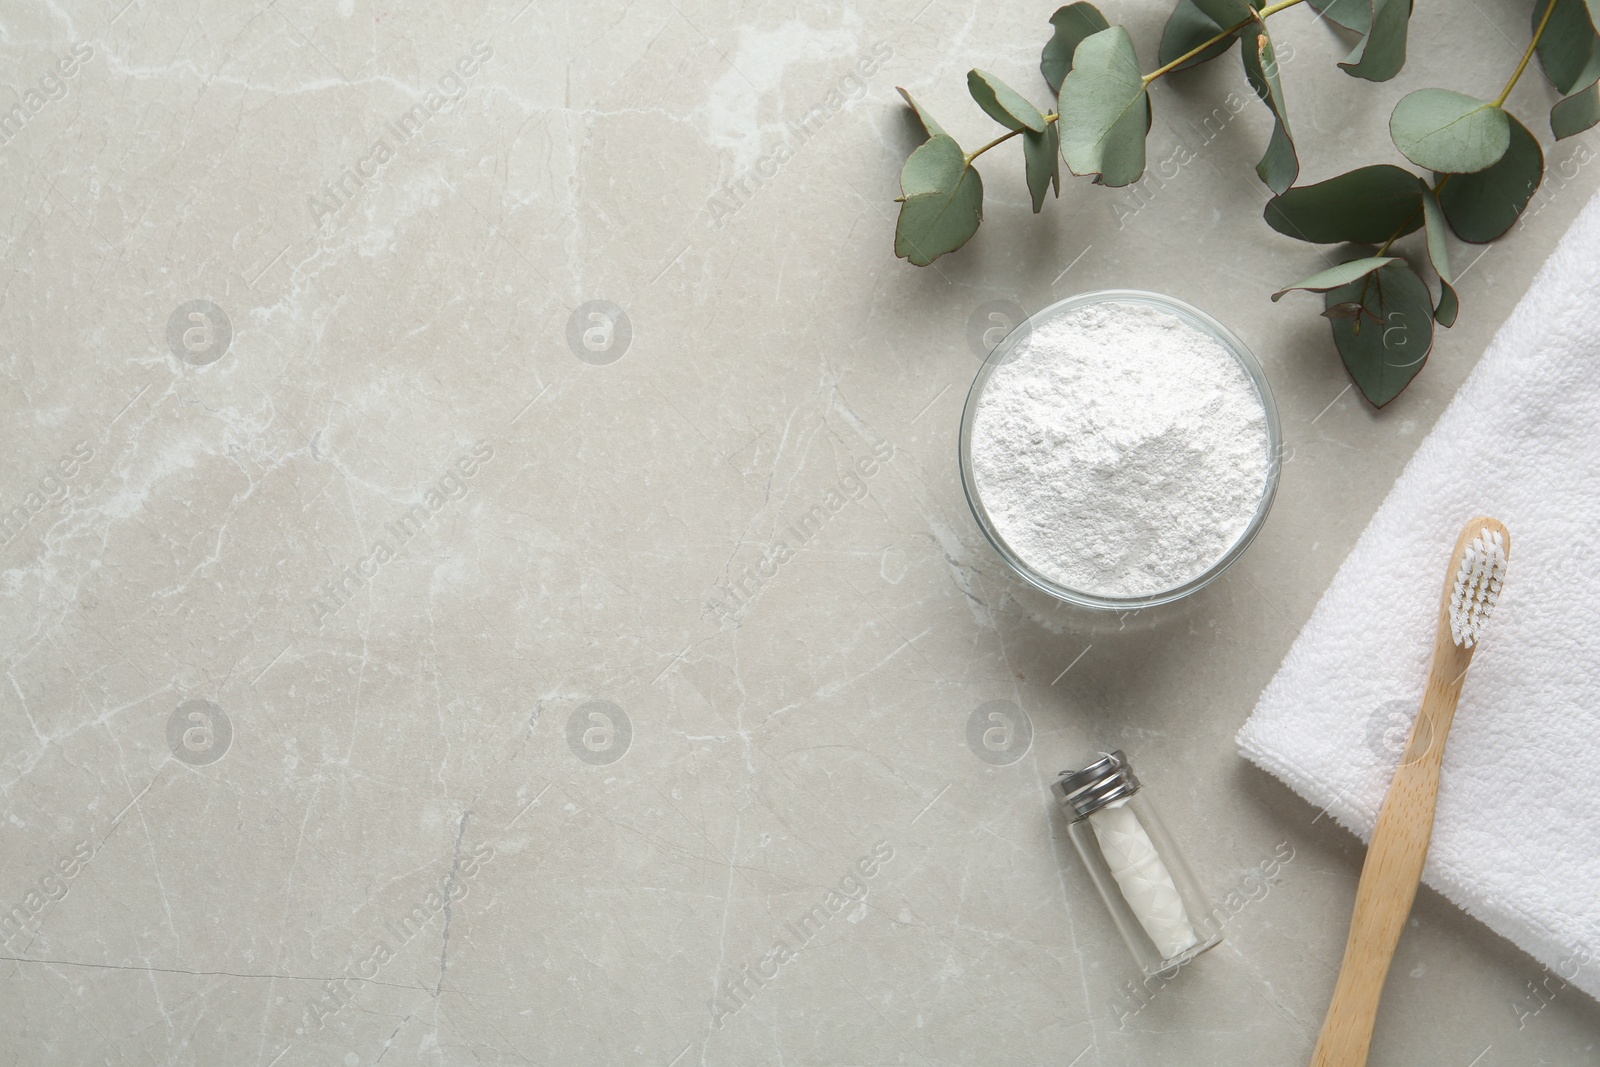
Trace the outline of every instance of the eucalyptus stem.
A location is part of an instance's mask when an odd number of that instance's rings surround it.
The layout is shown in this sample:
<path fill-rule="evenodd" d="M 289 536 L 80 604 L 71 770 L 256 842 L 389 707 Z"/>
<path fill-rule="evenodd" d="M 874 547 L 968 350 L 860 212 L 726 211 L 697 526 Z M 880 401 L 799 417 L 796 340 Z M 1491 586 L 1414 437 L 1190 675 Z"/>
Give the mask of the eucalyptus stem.
<path fill-rule="evenodd" d="M 1415 218 L 1418 212 L 1413 212 L 1406 220 L 1377 250 L 1374 254 L 1374 258 L 1380 258 L 1384 256 L 1394 242 L 1410 225 Z"/>
<path fill-rule="evenodd" d="M 972 152 L 965 154 L 965 161 L 969 165 L 979 156 L 991 149 L 1019 134 L 1021 130 L 1011 130 L 1006 133 L 981 146 Z"/>
<path fill-rule="evenodd" d="M 1011 130 L 978 148 L 972 152 L 965 154 L 965 160 L 968 166 L 979 156 L 1000 144 L 1024 132 L 1026 128 Z M 1057 121 L 1060 116 L 1055 113 L 1044 114 L 1046 124 Z"/>
<path fill-rule="evenodd" d="M 1557 4 L 1557 0 L 1550 0 L 1542 17 L 1532 36 L 1531 40 L 1518 65 L 1500 94 L 1493 105 L 1501 108 L 1522 75 L 1535 51 Z"/>
<path fill-rule="evenodd" d="M 1383 244 L 1375 253 L 1375 257 L 1383 257 L 1392 245 L 1403 233 L 1407 232 L 1412 224 L 1423 210 L 1420 206 L 1411 213 L 1401 225 Z M 1452 175 L 1446 174 L 1435 183 L 1429 187 L 1429 191 L 1435 195 L 1447 184 Z"/>
<path fill-rule="evenodd" d="M 1282 1 L 1264 8 L 1168 63 L 1143 76 L 1143 82 L 1147 85 L 1192 59 L 1211 47 L 1229 38 L 1252 22 L 1263 21 L 1271 15 L 1295 6 L 1304 0 L 1280 0 Z"/>
<path fill-rule="evenodd" d="M 1381 258 L 1399 237 L 1408 230 L 1412 223 L 1422 211 L 1420 205 L 1383 244 L 1374 255 Z M 1429 187 L 1429 191 L 1435 195 L 1439 193 L 1454 175 L 1446 174 Z"/>

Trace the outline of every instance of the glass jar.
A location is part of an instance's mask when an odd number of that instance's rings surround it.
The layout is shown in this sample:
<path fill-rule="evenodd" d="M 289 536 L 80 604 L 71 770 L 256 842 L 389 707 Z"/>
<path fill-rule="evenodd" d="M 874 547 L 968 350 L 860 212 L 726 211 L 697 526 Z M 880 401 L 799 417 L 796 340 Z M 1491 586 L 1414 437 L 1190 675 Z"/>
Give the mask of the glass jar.
<path fill-rule="evenodd" d="M 1223 939 L 1217 916 L 1121 751 L 1113 751 L 1081 771 L 1064 771 L 1051 788 L 1071 818 L 1069 835 L 1126 944 L 1147 976 L 1168 973 L 1219 943 Z"/>
<path fill-rule="evenodd" d="M 959 432 L 958 458 L 964 494 L 981 533 L 1015 574 L 1053 598 L 1080 607 L 1124 614 L 1177 601 L 1203 588 L 1220 576 L 1249 546 L 1265 522 L 1277 490 L 1283 452 L 1282 433 L 1275 402 L 1263 368 L 1241 340 L 1217 320 L 1182 300 L 1152 292 L 1119 289 L 1088 292 L 1053 303 L 1021 322 L 989 353 L 976 375 L 966 400 Z M 1068 587 L 1047 576 L 1022 557 L 999 532 L 979 493 L 972 457 L 974 425 L 981 400 L 996 370 L 1016 358 L 1020 348 L 1040 325 L 1083 306 L 1104 303 L 1142 305 L 1160 308 L 1213 338 L 1234 358 L 1252 384 L 1262 404 L 1266 426 L 1267 472 L 1254 516 L 1230 548 L 1201 573 L 1169 589 L 1141 595 L 1112 595 Z"/>

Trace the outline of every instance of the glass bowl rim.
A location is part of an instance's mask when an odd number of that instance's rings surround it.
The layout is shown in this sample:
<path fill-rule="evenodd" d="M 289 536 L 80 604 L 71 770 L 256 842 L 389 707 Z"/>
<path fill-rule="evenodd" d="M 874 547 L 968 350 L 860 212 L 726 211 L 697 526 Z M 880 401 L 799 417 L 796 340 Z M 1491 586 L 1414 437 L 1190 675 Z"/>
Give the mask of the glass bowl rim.
<path fill-rule="evenodd" d="M 1170 603 L 1192 594 L 1213 582 L 1249 547 L 1263 526 L 1277 491 L 1281 469 L 1282 436 L 1278 413 L 1269 381 L 1259 361 L 1239 337 L 1206 312 L 1178 298 L 1150 291 L 1131 289 L 1101 289 L 1080 293 L 1052 303 L 1020 321 L 985 358 L 968 392 L 961 420 L 958 447 L 962 486 L 970 510 L 983 535 L 1005 563 L 1025 581 L 1058 600 L 1088 608 L 1116 611 L 1136 610 Z M 1245 372 L 1263 405 L 1267 427 L 1268 468 L 1261 498 L 1252 517 L 1233 545 L 1202 573 L 1174 587 L 1148 594 L 1118 596 L 1093 593 L 1063 585 L 1034 569 L 1013 550 L 993 524 L 978 492 L 971 456 L 972 432 L 978 403 L 993 373 L 1037 326 L 1074 308 L 1099 303 L 1134 303 L 1159 306 L 1198 327 L 1220 342 Z"/>

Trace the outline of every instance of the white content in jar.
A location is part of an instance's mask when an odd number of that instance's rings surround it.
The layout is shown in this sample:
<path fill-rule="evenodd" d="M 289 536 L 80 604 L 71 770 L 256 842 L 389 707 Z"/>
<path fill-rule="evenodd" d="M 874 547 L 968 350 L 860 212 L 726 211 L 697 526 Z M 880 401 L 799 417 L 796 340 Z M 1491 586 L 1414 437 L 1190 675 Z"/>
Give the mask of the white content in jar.
<path fill-rule="evenodd" d="M 1068 588 L 1103 596 L 1138 596 L 1168 591 L 1204 573 L 1238 541 L 1251 521 L 1265 492 L 1269 456 L 1266 412 L 1256 387 L 1232 353 L 1210 334 L 1159 306 L 1113 301 L 1080 306 L 1036 325 L 1009 360 L 995 369 L 978 401 L 971 433 L 971 458 L 976 489 L 996 531 L 1022 560 L 1043 575 Z"/>
<path fill-rule="evenodd" d="M 1186 913 L 1183 902 L 1170 874 L 1136 814 L 1123 801 L 1099 810 L 1089 818 L 1108 866 L 1131 909 L 1155 945 L 1163 960 L 1171 959 L 1200 942 Z"/>

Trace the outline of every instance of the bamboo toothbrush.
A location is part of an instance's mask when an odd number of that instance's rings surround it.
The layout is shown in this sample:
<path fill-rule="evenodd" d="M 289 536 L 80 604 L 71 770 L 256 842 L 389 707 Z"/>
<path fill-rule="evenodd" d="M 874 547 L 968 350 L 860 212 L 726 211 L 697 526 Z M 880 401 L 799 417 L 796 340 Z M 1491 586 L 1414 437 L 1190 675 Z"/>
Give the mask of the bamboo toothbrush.
<path fill-rule="evenodd" d="M 1383 986 L 1419 883 L 1430 842 L 1444 747 L 1466 674 L 1485 624 L 1499 597 L 1510 552 L 1510 534 L 1499 520 L 1482 516 L 1467 523 L 1456 543 L 1443 589 L 1432 665 L 1422 705 L 1376 821 L 1360 878 L 1349 935 L 1337 983 L 1312 1060 L 1312 1067 L 1361 1067 L 1366 1063 Z"/>

